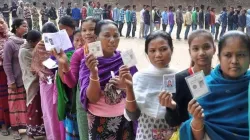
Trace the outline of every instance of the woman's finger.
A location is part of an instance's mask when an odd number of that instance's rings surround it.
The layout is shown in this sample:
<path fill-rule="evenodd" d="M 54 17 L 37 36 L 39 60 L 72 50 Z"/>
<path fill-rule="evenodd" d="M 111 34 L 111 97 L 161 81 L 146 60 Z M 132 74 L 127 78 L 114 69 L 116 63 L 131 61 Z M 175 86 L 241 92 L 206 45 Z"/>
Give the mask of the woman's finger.
<path fill-rule="evenodd" d="M 197 102 L 195 103 L 194 103 L 190 109 L 190 113 L 193 114 L 195 110 L 199 105 Z"/>
<path fill-rule="evenodd" d="M 193 99 L 188 103 L 188 110 L 190 113 L 191 108 L 196 101 L 197 100 Z"/>
<path fill-rule="evenodd" d="M 202 107 L 201 106 L 197 106 L 194 110 L 193 115 L 193 117 L 198 118 L 199 118 L 200 114 L 199 114 L 202 109 Z"/>

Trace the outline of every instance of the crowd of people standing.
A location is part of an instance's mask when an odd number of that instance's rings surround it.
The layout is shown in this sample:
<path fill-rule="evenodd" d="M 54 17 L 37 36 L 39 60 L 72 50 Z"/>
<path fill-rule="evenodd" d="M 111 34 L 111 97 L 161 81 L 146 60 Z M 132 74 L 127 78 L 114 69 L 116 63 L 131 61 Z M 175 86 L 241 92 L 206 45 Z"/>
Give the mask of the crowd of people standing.
<path fill-rule="evenodd" d="M 206 13 L 202 4 L 200 8 L 188 6 L 184 17 L 181 4 L 175 12 L 174 7 L 165 7 L 165 11 L 161 12 L 157 7 L 153 7 L 152 16 L 150 6 L 145 5 L 140 12 L 140 37 L 145 39 L 145 51 L 150 63 L 148 67 L 139 71 L 136 66 L 128 67 L 123 63 L 122 52 L 117 50 L 122 33 L 123 25 L 127 24 L 126 38 L 129 38 L 132 29 L 132 37 L 135 37 L 137 19 L 136 14 L 136 6 L 126 6 L 120 9 L 118 3 L 112 11 L 112 6 L 105 4 L 103 10 L 99 3 L 88 2 L 81 10 L 75 3 L 73 9 L 70 2 L 66 9 L 62 1 L 58 12 L 53 4 L 49 9 L 44 2 L 40 12 L 34 2 L 32 8 L 27 2 L 24 7 L 22 1 L 16 8 L 17 13 L 9 29 L 7 15 L 0 17 L 0 119 L 1 135 L 6 136 L 10 135 L 9 126 L 13 132 L 13 139 L 18 140 L 22 139 L 19 130 L 24 128 L 30 140 L 43 136 L 48 140 L 95 140 L 99 139 L 116 140 L 177 140 L 208 139 L 217 140 L 221 139 L 244 140 L 249 140 L 248 90 L 250 78 L 250 38 L 243 30 L 247 25 L 249 16 L 244 17 L 245 13 L 240 6 L 236 11 L 232 7 L 228 15 L 226 7 L 216 20 L 214 8 L 207 7 Z M 184 70 L 177 70 L 170 65 L 173 57 L 174 45 L 171 34 L 176 23 L 177 27 L 177 39 L 179 39 L 183 24 L 187 26 L 185 34 L 188 43 L 191 65 Z M 47 51 L 41 35 L 45 33 L 54 33 L 65 29 L 72 44 L 70 48 L 59 52 L 55 49 Z M 200 98 L 194 99 L 185 78 L 202 71 L 204 73 L 206 82 L 210 92 Z M 165 74 L 175 75 L 176 92 L 163 91 L 163 78 Z M 100 42 L 104 57 L 96 57 L 88 51 L 88 45 L 99 40 Z M 213 69 L 212 60 L 216 52 L 215 40 L 221 26 L 221 32 L 218 47 L 219 64 Z M 49 59 L 57 62 L 58 67 L 50 69 L 45 66 L 43 62 Z M 149 28 L 156 28 L 156 31 L 149 34 Z M 39 20 L 43 22 L 40 30 Z M 169 24 L 169 32 L 165 32 Z M 233 22 L 237 16 L 237 22 Z M 191 27 L 193 31 L 189 33 Z M 241 14 L 237 15 L 238 10 Z"/>

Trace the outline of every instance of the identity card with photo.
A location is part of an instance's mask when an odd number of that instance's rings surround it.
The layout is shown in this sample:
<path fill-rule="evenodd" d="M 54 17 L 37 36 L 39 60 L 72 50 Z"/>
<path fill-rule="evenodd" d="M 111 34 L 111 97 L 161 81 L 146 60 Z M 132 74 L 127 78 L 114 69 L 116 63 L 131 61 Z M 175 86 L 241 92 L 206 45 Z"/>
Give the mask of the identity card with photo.
<path fill-rule="evenodd" d="M 51 69 L 57 68 L 58 66 L 55 61 L 50 58 L 48 58 L 48 59 L 42 62 L 42 63 L 46 68 Z"/>
<path fill-rule="evenodd" d="M 168 92 L 172 93 L 176 93 L 176 83 L 175 74 L 166 74 L 164 75 L 163 76 L 163 86 L 165 91 Z"/>
<path fill-rule="evenodd" d="M 102 57 L 103 55 L 103 51 L 101 46 L 101 42 L 99 41 L 95 41 L 97 42 L 93 42 L 88 44 L 88 48 L 89 54 L 92 54 L 96 57 Z"/>
<path fill-rule="evenodd" d="M 121 55 L 124 65 L 128 66 L 129 67 L 135 66 L 137 64 L 137 60 L 134 53 L 132 49 L 129 49 L 129 50 L 122 52 Z"/>
<path fill-rule="evenodd" d="M 205 95 L 211 92 L 210 91 L 210 90 L 207 85 L 205 81 L 205 77 L 203 71 L 202 71 L 195 73 L 195 74 L 185 78 L 185 79 L 190 90 L 192 94 L 194 99 L 196 99 Z"/>

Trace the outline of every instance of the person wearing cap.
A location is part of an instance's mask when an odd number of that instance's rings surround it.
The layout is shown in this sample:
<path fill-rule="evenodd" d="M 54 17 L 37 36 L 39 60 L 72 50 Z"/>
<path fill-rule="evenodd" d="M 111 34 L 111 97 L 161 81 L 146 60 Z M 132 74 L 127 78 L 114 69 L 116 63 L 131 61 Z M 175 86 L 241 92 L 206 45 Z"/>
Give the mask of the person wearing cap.
<path fill-rule="evenodd" d="M 64 6 L 64 2 L 62 0 L 61 2 L 61 6 L 58 11 L 58 13 L 59 19 L 64 16 L 66 15 L 66 10 Z"/>
<path fill-rule="evenodd" d="M 48 22 L 49 15 L 49 11 L 48 7 L 47 7 L 45 2 L 43 3 L 43 7 L 40 12 L 40 13 L 42 16 L 42 25 L 43 25 L 47 22 Z"/>

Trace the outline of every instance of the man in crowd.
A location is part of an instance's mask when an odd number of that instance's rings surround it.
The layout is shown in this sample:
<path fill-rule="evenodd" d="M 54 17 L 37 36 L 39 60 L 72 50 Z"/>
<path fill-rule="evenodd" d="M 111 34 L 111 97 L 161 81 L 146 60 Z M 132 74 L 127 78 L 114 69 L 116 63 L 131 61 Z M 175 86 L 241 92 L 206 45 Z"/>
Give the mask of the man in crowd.
<path fill-rule="evenodd" d="M 168 23 L 168 7 L 166 6 L 163 8 L 166 10 L 163 11 L 161 15 L 162 17 L 162 25 L 163 31 L 167 32 L 166 31 Z"/>
<path fill-rule="evenodd" d="M 127 7 L 125 5 L 124 8 L 123 7 L 120 11 L 119 24 L 119 31 L 121 38 L 123 36 L 122 33 L 123 26 L 125 22 L 125 12 Z"/>
<path fill-rule="evenodd" d="M 66 10 L 66 15 L 70 16 L 71 18 L 72 14 L 71 1 L 70 3 L 69 1 L 68 6 Z"/>
<path fill-rule="evenodd" d="M 101 7 L 101 6 L 100 2 L 97 2 L 97 5 L 95 9 L 94 7 L 93 13 L 94 17 L 99 20 L 102 20 L 103 10 Z"/>
<path fill-rule="evenodd" d="M 144 38 L 146 38 L 149 32 L 150 28 L 151 19 L 150 18 L 150 7 L 151 6 L 147 5 L 145 10 L 144 13 L 144 17 L 143 15 L 144 19 Z"/>
<path fill-rule="evenodd" d="M 139 34 L 139 38 L 144 38 L 144 14 L 146 7 L 146 5 L 143 5 L 143 7 L 141 11 L 140 12 L 140 27 Z"/>
<path fill-rule="evenodd" d="M 52 2 L 51 7 L 49 11 L 49 17 L 51 22 L 53 22 L 57 27 L 57 22 L 56 21 L 58 17 L 57 14 L 55 6 L 54 2 L 53 4 Z"/>
<path fill-rule="evenodd" d="M 197 30 L 198 21 L 198 17 L 199 7 L 196 7 L 192 13 L 192 31 Z"/>
<path fill-rule="evenodd" d="M 82 20 L 85 20 L 87 16 L 87 4 L 85 3 L 83 3 L 83 6 L 81 10 L 82 18 Z"/>
<path fill-rule="evenodd" d="M 19 4 L 18 8 L 17 9 L 17 17 L 21 19 L 25 18 L 24 17 L 24 6 L 22 0 Z"/>
<path fill-rule="evenodd" d="M 1 11 L 2 11 L 2 12 L 4 19 L 6 22 L 9 28 L 9 22 L 10 18 L 9 20 L 10 12 L 10 10 L 8 6 L 9 5 L 5 3 L 4 6 Z"/>
<path fill-rule="evenodd" d="M 62 1 L 61 0 L 61 5 L 58 11 L 58 13 L 59 19 L 64 16 L 66 15 L 66 10 L 64 6 L 64 2 Z"/>
<path fill-rule="evenodd" d="M 136 29 L 137 23 L 136 10 L 136 5 L 133 5 L 133 9 L 131 13 L 131 16 L 132 20 L 131 20 L 133 28 L 132 29 L 132 38 L 136 37 L 135 36 Z"/>
<path fill-rule="evenodd" d="M 75 2 L 74 7 L 72 10 L 72 19 L 73 19 L 75 23 L 75 27 L 78 28 L 79 26 L 79 25 L 81 18 L 81 12 L 79 8 L 78 9 L 78 4 L 76 3 Z"/>
<path fill-rule="evenodd" d="M 207 8 L 207 10 L 205 16 L 205 28 L 206 30 L 210 30 L 210 17 L 211 17 L 210 13 L 211 9 L 209 5 Z"/>
<path fill-rule="evenodd" d="M 17 18 L 17 8 L 18 8 L 15 2 L 13 0 L 12 5 L 10 9 L 10 10 L 12 14 L 12 21 Z"/>
<path fill-rule="evenodd" d="M 211 32 L 214 36 L 215 32 L 215 30 L 216 24 L 215 26 L 216 22 L 216 17 L 215 12 L 215 8 L 212 8 L 210 13 L 211 17 L 210 18 Z"/>
<path fill-rule="evenodd" d="M 228 15 L 228 31 L 233 30 L 233 26 L 234 18 L 233 20 L 234 13 L 234 9 L 235 8 L 231 7 L 229 12 Z"/>
<path fill-rule="evenodd" d="M 174 17 L 174 12 L 173 14 L 174 9 L 172 5 L 171 7 L 170 5 L 169 10 L 168 16 L 170 29 L 169 32 L 170 36 L 172 32 L 174 27 L 175 22 Z"/>
<path fill-rule="evenodd" d="M 178 9 L 176 13 L 176 17 L 177 31 L 177 36 L 176 34 L 177 39 L 179 39 L 180 41 L 181 37 L 180 39 L 180 35 L 182 28 L 183 21 L 182 6 L 180 5 L 179 4 Z"/>
<path fill-rule="evenodd" d="M 24 8 L 24 18 L 27 22 L 28 24 L 28 29 L 31 30 L 32 30 L 32 25 L 31 12 L 30 5 L 27 1 Z"/>
<path fill-rule="evenodd" d="M 39 14 L 36 6 L 36 2 L 33 2 L 33 8 L 32 6 L 31 11 L 32 19 L 33 29 L 36 30 L 40 31 L 39 18 Z"/>
<path fill-rule="evenodd" d="M 205 6 L 203 5 L 201 5 L 200 8 L 201 8 L 199 14 L 199 19 L 198 17 L 199 21 L 199 29 L 203 29 L 204 27 L 204 10 Z"/>
<path fill-rule="evenodd" d="M 191 14 L 192 10 L 192 6 L 188 6 L 188 12 L 187 10 L 185 17 L 185 21 L 184 19 L 186 28 L 184 39 L 187 40 L 188 35 L 190 30 L 190 28 L 192 24 L 192 12 Z"/>
<path fill-rule="evenodd" d="M 127 5 L 126 16 L 127 29 L 126 38 L 130 38 L 131 26 L 131 18 L 132 20 L 131 15 L 131 6 L 129 5 Z"/>
<path fill-rule="evenodd" d="M 227 8 L 225 7 L 223 7 L 222 13 L 220 17 L 221 21 L 221 31 L 220 36 L 221 38 L 224 34 L 226 30 L 227 26 Z"/>
<path fill-rule="evenodd" d="M 42 21 L 42 25 L 44 25 L 47 21 L 48 23 L 49 15 L 49 10 L 47 6 L 45 5 L 47 5 L 44 1 L 43 6 L 43 7 L 40 12 L 40 13 L 42 17 L 41 16 Z"/>
<path fill-rule="evenodd" d="M 93 8 L 94 10 L 93 5 L 94 5 L 92 1 L 89 1 L 89 3 L 87 11 L 87 16 L 93 16 Z"/>
<path fill-rule="evenodd" d="M 119 3 L 116 3 L 116 6 L 113 10 L 113 19 L 116 24 L 119 24 L 119 20 L 120 12 Z"/>

